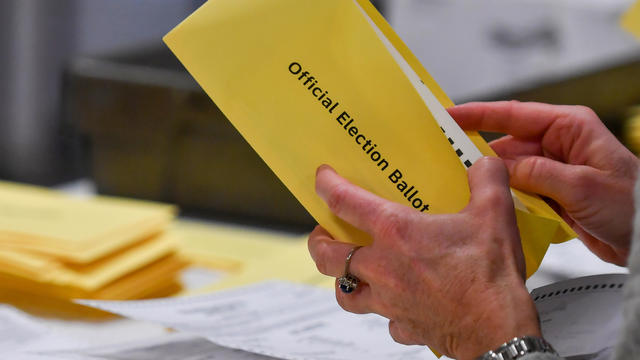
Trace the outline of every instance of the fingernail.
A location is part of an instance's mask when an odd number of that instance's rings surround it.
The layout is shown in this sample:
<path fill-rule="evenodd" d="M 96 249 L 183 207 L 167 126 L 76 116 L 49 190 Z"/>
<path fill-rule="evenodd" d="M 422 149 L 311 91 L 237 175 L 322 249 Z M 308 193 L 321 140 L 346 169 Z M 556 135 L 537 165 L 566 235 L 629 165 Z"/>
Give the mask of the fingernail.
<path fill-rule="evenodd" d="M 316 170 L 316 178 L 320 172 L 324 169 L 328 168 L 329 166 L 325 164 L 323 164 L 319 166 Z"/>
<path fill-rule="evenodd" d="M 324 164 L 320 166 L 319 166 L 316 171 L 316 177 L 322 171 L 329 171 L 333 173 L 337 173 L 330 165 Z"/>
<path fill-rule="evenodd" d="M 317 195 L 321 198 L 326 202 L 327 198 L 326 191 L 325 187 L 321 185 L 318 178 L 320 174 L 320 173 L 324 171 L 328 171 L 335 172 L 329 165 L 324 164 L 320 166 L 319 166 L 316 171 L 316 181 L 315 188 Z"/>

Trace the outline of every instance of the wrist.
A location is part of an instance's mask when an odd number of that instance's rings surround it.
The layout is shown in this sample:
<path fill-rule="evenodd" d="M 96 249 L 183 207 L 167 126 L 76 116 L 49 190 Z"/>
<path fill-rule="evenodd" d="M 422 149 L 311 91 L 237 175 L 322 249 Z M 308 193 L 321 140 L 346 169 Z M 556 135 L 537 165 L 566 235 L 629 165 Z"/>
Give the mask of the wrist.
<path fill-rule="evenodd" d="M 558 354 L 550 343 L 541 337 L 523 336 L 514 338 L 494 350 L 489 351 L 478 357 L 474 360 L 520 360 L 529 355 L 534 354 L 548 354 L 558 356 Z"/>
<path fill-rule="evenodd" d="M 511 302 L 502 302 L 474 325 L 474 336 L 470 336 L 461 339 L 466 340 L 457 344 L 456 358 L 463 360 L 473 360 L 491 350 L 495 350 L 500 346 L 518 336 L 523 336 L 542 337 L 542 333 L 536 308 L 528 292 L 521 292 L 512 293 Z"/>
<path fill-rule="evenodd" d="M 503 335 L 495 336 L 491 335 L 486 339 L 480 343 L 472 345 L 460 350 L 456 357 L 461 360 L 476 360 L 484 354 L 488 352 L 499 348 L 506 343 L 517 337 L 521 338 L 526 337 L 543 338 L 538 325 L 537 327 L 529 331 L 513 332 L 509 335 Z"/>

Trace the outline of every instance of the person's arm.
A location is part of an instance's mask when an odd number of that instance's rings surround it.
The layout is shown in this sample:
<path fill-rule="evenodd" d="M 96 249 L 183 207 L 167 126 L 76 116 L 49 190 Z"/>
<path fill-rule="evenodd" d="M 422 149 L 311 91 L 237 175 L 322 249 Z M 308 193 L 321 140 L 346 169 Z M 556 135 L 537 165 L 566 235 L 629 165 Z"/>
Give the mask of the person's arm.
<path fill-rule="evenodd" d="M 639 169 L 639 160 L 611 134 L 592 110 L 581 106 L 560 106 L 536 103 L 512 102 L 472 103 L 460 105 L 449 109 L 449 114 L 466 130 L 486 131 L 504 133 L 509 135 L 491 143 L 492 147 L 507 165 L 513 187 L 545 196 L 552 200 L 552 205 L 573 228 L 587 247 L 603 260 L 624 266 L 629 253 L 633 213 L 633 189 Z"/>

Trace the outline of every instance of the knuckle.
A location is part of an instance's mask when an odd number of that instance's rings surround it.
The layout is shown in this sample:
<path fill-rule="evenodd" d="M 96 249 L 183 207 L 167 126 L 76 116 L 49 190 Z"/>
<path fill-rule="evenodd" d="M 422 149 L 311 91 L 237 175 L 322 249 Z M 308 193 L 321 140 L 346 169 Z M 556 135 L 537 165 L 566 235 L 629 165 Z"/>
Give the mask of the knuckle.
<path fill-rule="evenodd" d="M 389 323 L 389 332 L 391 336 L 394 341 L 400 344 L 407 345 L 414 345 L 407 333 L 404 329 L 397 321 L 391 320 Z"/>
<path fill-rule="evenodd" d="M 389 329 L 389 333 L 393 340 L 398 343 L 402 343 L 401 339 L 402 340 L 400 332 L 397 324 L 395 321 L 391 320 L 388 325 Z"/>
<path fill-rule="evenodd" d="M 507 111 L 509 118 L 512 118 L 517 115 L 517 108 L 521 103 L 520 101 L 516 100 L 511 100 L 506 103 L 508 111 Z"/>
<path fill-rule="evenodd" d="M 568 136 L 572 136 L 576 137 L 586 129 L 596 124 L 601 124 L 601 120 L 595 111 L 586 106 L 576 105 L 571 107 L 571 112 L 563 117 L 561 123 L 564 133 Z"/>
<path fill-rule="evenodd" d="M 344 204 L 350 196 L 351 190 L 347 184 L 338 184 L 333 187 L 330 192 L 327 200 L 327 204 L 330 209 L 335 213 L 340 213 L 344 206 Z"/>
<path fill-rule="evenodd" d="M 328 254 L 328 249 L 327 245 L 321 243 L 316 246 L 314 259 L 318 270 L 321 274 L 329 275 Z"/>
<path fill-rule="evenodd" d="M 579 114 L 581 119 L 586 120 L 590 120 L 599 119 L 598 115 L 596 114 L 594 110 L 589 107 L 581 105 L 576 105 L 574 108 L 577 114 Z"/>
<path fill-rule="evenodd" d="M 325 275 L 329 275 L 327 271 L 327 265 L 325 260 L 323 259 L 317 259 L 316 262 L 316 267 L 319 272 Z"/>
<path fill-rule="evenodd" d="M 310 232 L 309 239 L 315 238 L 319 236 L 324 232 L 324 228 L 320 225 L 316 225 L 311 233 Z"/>
<path fill-rule="evenodd" d="M 382 239 L 391 239 L 404 238 L 408 230 L 408 226 L 407 226 L 409 214 L 403 209 L 387 203 L 378 213 L 374 219 L 376 237 Z"/>
<path fill-rule="evenodd" d="M 521 178 L 530 179 L 538 178 L 545 175 L 545 159 L 541 157 L 529 157 L 524 160 L 517 166 L 516 171 Z"/>
<path fill-rule="evenodd" d="M 513 201 L 509 192 L 504 189 L 497 186 L 487 186 L 482 192 L 481 194 L 477 195 L 477 199 L 469 209 L 471 213 L 481 218 L 485 218 L 494 214 L 500 209 L 502 209 L 508 204 L 512 204 Z"/>
<path fill-rule="evenodd" d="M 578 203 L 588 199 L 595 188 L 597 188 L 596 179 L 591 169 L 584 167 L 574 167 L 567 181 L 569 191 L 567 195 L 572 203 Z"/>
<path fill-rule="evenodd" d="M 521 102 L 517 100 L 509 100 L 508 102 L 507 100 L 507 105 L 509 108 L 509 110 L 513 112 L 516 109 L 513 109 L 521 104 Z"/>
<path fill-rule="evenodd" d="M 503 189 L 497 186 L 492 186 L 486 188 L 483 198 L 483 203 L 488 206 L 492 208 L 496 208 L 496 205 L 501 205 L 511 200 L 507 192 Z"/>

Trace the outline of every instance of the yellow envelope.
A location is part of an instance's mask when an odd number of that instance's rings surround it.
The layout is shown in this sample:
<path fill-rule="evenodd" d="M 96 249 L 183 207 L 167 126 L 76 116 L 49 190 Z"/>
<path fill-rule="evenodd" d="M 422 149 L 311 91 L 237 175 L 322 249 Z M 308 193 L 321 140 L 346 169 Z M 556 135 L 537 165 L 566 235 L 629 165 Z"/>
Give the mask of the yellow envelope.
<path fill-rule="evenodd" d="M 622 16 L 621 23 L 622 27 L 640 39 L 640 1 L 638 1 Z"/>
<path fill-rule="evenodd" d="M 361 187 L 392 201 L 412 207 L 426 214 L 459 212 L 469 201 L 469 192 L 466 172 L 468 151 L 493 154 L 478 134 L 470 134 L 471 141 L 448 116 L 443 108 L 453 104 L 371 4 L 365 0 L 334 0 L 312 1 L 286 0 L 210 0 L 165 37 L 166 43 L 240 132 L 316 220 L 338 239 L 358 244 L 370 244 L 369 236 L 335 217 L 314 191 L 316 167 L 328 163 L 340 174 Z M 563 241 L 575 236 L 565 223 L 539 198 L 517 192 L 518 217 L 529 276 L 537 269 L 550 243 Z M 472 144 L 463 149 L 452 147 L 451 142 Z M 219 169 L 224 176 L 237 176 Z"/>
<path fill-rule="evenodd" d="M 191 295 L 226 289 L 274 279 L 280 280 L 284 280 L 327 288 L 335 288 L 335 278 L 325 276 L 318 272 L 317 268 L 308 251 L 306 236 L 290 243 L 277 252 L 272 252 L 261 258 L 246 264 L 241 271 L 234 273 L 215 284 L 193 291 L 185 293 L 184 295 Z"/>
<path fill-rule="evenodd" d="M 54 286 L 78 288 L 88 292 L 95 291 L 118 279 L 138 270 L 162 258 L 175 254 L 176 250 L 176 242 L 167 235 L 160 236 L 146 240 L 90 264 L 78 265 L 61 263 L 57 259 L 40 254 L 10 249 L 0 249 L 0 273 L 18 276 L 39 282 L 46 283 Z"/>
<path fill-rule="evenodd" d="M 74 198 L 58 192 L 36 187 L 4 182 L 0 182 L 0 246 L 7 248 L 25 249 L 55 256 L 66 261 L 80 264 L 92 262 L 162 231 L 173 220 L 176 209 L 172 206 L 142 201 L 111 198 L 98 196 L 87 199 Z"/>
<path fill-rule="evenodd" d="M 235 273 L 241 272 L 249 265 L 269 257 L 274 254 L 281 253 L 287 250 L 299 240 L 299 236 L 282 233 L 255 230 L 245 227 L 222 224 L 201 223 L 182 220 L 174 222 L 169 231 L 179 242 L 179 254 L 190 262 L 212 268 Z"/>
<path fill-rule="evenodd" d="M 51 297 L 65 299 L 79 298 L 108 299 L 120 300 L 141 298 L 158 295 L 167 295 L 178 291 L 180 286 L 177 282 L 178 274 L 187 264 L 180 258 L 172 253 L 159 259 L 144 265 L 96 289 L 83 288 L 86 284 L 75 281 L 68 281 L 64 278 L 60 279 L 55 275 L 45 281 L 36 278 L 28 277 L 15 273 L 5 272 L 0 272 L 0 293 L 11 292 L 32 294 L 44 297 Z M 76 277 L 81 278 L 81 274 Z"/>

